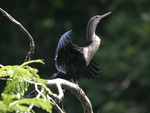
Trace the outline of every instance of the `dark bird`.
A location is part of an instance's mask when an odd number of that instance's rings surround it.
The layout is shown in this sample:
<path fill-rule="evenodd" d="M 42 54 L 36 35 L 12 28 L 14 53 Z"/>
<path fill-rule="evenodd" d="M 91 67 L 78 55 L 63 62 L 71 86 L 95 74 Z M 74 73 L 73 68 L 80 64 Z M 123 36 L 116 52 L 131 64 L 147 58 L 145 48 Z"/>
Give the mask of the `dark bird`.
<path fill-rule="evenodd" d="M 58 71 L 57 73 L 53 74 L 52 79 L 58 78 L 69 79 L 73 80 L 76 83 L 79 79 L 83 79 L 88 78 L 86 79 L 94 78 L 97 76 L 99 76 L 97 72 L 101 72 L 100 68 L 99 70 L 100 65 L 93 61 L 92 59 L 95 54 L 97 51 L 100 45 L 100 39 L 95 33 L 95 32 L 97 25 L 102 18 L 110 14 L 112 12 L 107 13 L 102 15 L 97 15 L 91 18 L 88 23 L 86 31 L 86 37 L 90 45 L 85 47 L 78 47 L 77 45 L 73 44 L 71 40 L 72 36 L 72 30 L 69 31 L 63 34 L 59 41 L 56 49 L 55 58 L 55 64 L 56 68 Z"/>
<path fill-rule="evenodd" d="M 95 33 L 95 32 L 97 25 L 102 18 L 110 14 L 112 12 L 110 12 L 103 15 L 97 15 L 91 18 L 88 23 L 86 31 L 86 35 L 87 39 L 90 44 L 89 46 L 83 47 L 79 47 L 73 44 L 71 40 L 70 40 L 72 37 L 72 30 L 69 31 L 62 35 L 62 36 L 59 41 L 56 49 L 55 58 L 55 64 L 56 68 L 58 71 L 57 73 L 53 74 L 52 79 L 59 78 L 61 78 L 71 80 L 77 84 L 78 80 L 81 79 L 88 79 L 97 77 L 100 75 L 96 72 L 100 72 L 102 71 L 98 68 L 101 67 L 101 66 L 92 60 L 93 57 L 97 51 L 100 45 L 100 39 Z M 29 97 L 32 95 L 37 93 L 36 90 L 34 90 L 32 91 L 23 97 Z M 40 89 L 42 88 L 38 87 L 39 90 L 42 90 Z"/>

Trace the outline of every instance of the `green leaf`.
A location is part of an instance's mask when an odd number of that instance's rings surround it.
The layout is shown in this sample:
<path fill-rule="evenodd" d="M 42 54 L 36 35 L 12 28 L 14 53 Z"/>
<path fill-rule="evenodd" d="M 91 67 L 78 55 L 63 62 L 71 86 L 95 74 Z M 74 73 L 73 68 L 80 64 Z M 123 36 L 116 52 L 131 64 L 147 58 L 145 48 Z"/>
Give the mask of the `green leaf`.
<path fill-rule="evenodd" d="M 3 102 L 5 101 L 0 101 L 0 107 L 1 105 L 0 109 L 0 113 L 2 112 L 3 113 L 7 113 L 5 112 L 9 110 L 7 110 L 8 106 Z"/>
<path fill-rule="evenodd" d="M 7 105 L 13 101 L 18 99 L 18 96 L 17 95 L 13 95 L 4 93 L 2 93 L 2 98 L 5 104 Z"/>
<path fill-rule="evenodd" d="M 38 74 L 38 70 L 29 66 L 26 65 L 34 62 L 39 63 L 45 63 L 41 60 L 31 60 L 33 61 L 26 62 L 19 66 L 20 65 L 9 66 L 5 66 L 1 68 L 0 69 L 0 76 L 6 77 L 5 76 L 9 77 L 9 79 L 12 79 L 7 81 L 5 89 L 2 94 L 2 97 L 3 101 L 0 101 L 0 106 L 2 106 L 2 108 L 0 108 L 0 112 L 26 112 L 24 111 L 28 112 L 28 105 L 34 104 L 34 106 L 41 108 L 45 110 L 50 113 L 52 112 L 52 102 L 49 101 L 48 98 L 44 100 L 43 98 L 36 98 L 28 99 L 26 98 L 20 99 L 21 96 L 24 95 L 25 91 L 28 89 L 29 83 L 33 84 L 38 82 L 42 84 L 42 86 L 46 88 L 50 91 L 48 87 L 46 85 L 46 81 L 40 78 Z M 30 111 L 34 112 L 33 110 Z"/>
<path fill-rule="evenodd" d="M 45 100 L 41 98 L 34 98 L 30 99 L 24 98 L 25 99 L 21 99 L 14 102 L 9 105 L 15 109 L 17 109 L 23 111 L 27 111 L 28 109 L 28 107 L 23 106 L 26 105 L 31 105 L 32 104 L 37 107 L 42 108 L 42 109 L 48 111 L 46 112 L 52 113 L 52 107 L 53 103 L 48 100 Z"/>
<path fill-rule="evenodd" d="M 5 66 L 1 68 L 0 69 L 0 76 L 3 76 L 4 77 L 12 74 L 11 70 L 9 71 L 7 70 L 11 68 L 11 66 Z"/>
<path fill-rule="evenodd" d="M 24 66 L 24 67 L 32 76 L 33 78 L 33 76 L 37 78 L 39 78 L 39 74 L 38 76 L 37 72 L 38 74 L 38 70 L 34 68 L 32 68 L 29 66 Z"/>
<path fill-rule="evenodd" d="M 20 67 L 22 67 L 31 63 L 40 63 L 44 64 L 44 63 L 42 59 L 37 59 L 39 60 L 31 60 L 22 64 Z"/>

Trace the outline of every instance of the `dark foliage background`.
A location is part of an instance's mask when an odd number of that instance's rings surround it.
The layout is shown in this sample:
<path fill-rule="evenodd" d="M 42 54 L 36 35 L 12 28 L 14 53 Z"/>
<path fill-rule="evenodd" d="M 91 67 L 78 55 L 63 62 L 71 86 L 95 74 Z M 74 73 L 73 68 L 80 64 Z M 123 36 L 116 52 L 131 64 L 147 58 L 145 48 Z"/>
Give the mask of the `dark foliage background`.
<path fill-rule="evenodd" d="M 102 65 L 102 72 L 100 77 L 93 80 L 83 80 L 79 82 L 80 87 L 83 88 L 86 94 L 92 102 L 94 112 L 107 113 L 150 113 L 150 82 L 149 84 L 150 76 L 150 37 L 150 0 L 85 0 L 64 0 L 66 1 L 58 0 L 10 0 L 12 1 L 4 0 L 0 2 L 0 7 L 5 10 L 21 23 L 28 30 L 35 40 L 35 52 L 32 57 L 32 59 L 44 59 L 46 65 L 36 64 L 31 66 L 38 68 L 42 78 L 49 78 L 52 74 L 56 72 L 54 61 L 55 48 L 56 48 L 58 41 L 62 34 L 68 30 L 72 29 L 74 32 L 74 37 L 73 41 L 76 45 L 83 46 L 89 45 L 85 37 L 85 32 L 87 23 L 91 17 L 97 14 L 103 14 L 111 10 L 112 14 L 101 20 L 97 28 L 96 33 L 102 40 L 100 48 L 94 57 L 95 61 Z M 28 37 L 20 30 L 21 29 L 0 13 L 0 64 L 7 65 L 19 65 L 23 63 L 26 55 L 29 50 L 29 42 Z M 68 91 L 65 92 L 64 107 L 67 113 L 83 113 L 81 103 Z M 5 81 L 0 81 L 0 92 L 2 92 L 5 85 Z M 36 113 L 40 113 L 42 111 L 36 108 L 35 109 Z"/>

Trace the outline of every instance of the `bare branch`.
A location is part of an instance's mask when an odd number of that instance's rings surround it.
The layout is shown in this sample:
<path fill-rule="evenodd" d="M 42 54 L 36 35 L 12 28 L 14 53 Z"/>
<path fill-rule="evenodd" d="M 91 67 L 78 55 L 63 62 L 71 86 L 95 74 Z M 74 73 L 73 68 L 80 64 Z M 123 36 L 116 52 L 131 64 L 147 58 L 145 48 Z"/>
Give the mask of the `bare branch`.
<path fill-rule="evenodd" d="M 26 59 L 25 57 L 25 62 L 29 61 L 31 58 L 30 59 L 31 55 L 35 52 L 34 51 L 35 46 L 34 41 L 32 37 L 28 31 L 23 27 L 21 23 L 20 23 L 16 20 L 9 14 L 1 8 L 0 7 L 0 11 L 4 14 L 3 15 L 10 19 L 13 23 L 17 24 L 25 33 L 29 38 L 30 42 L 30 50 L 27 54 Z"/>
<path fill-rule="evenodd" d="M 59 100 L 62 100 L 64 96 L 64 94 L 60 84 L 60 82 L 56 82 L 58 83 L 56 84 L 59 94 L 58 96 Z"/>
<path fill-rule="evenodd" d="M 1 63 L 0 65 L 0 68 L 4 67 Z"/>
<path fill-rule="evenodd" d="M 63 89 L 62 88 L 68 89 L 69 90 L 79 99 L 82 104 L 84 111 L 84 113 L 93 113 L 92 106 L 90 101 L 86 95 L 85 94 L 83 90 L 77 85 L 66 80 L 57 78 L 57 79 L 50 80 L 46 80 L 47 82 L 47 86 L 50 87 L 56 87 L 61 89 L 58 89 L 58 91 Z M 60 95 L 59 99 L 60 97 L 63 98 L 63 94 L 60 94 L 64 92 L 60 91 L 59 94 L 60 92 L 59 97 Z M 59 85 L 63 88 L 58 87 L 58 83 Z"/>
<path fill-rule="evenodd" d="M 0 80 L 8 80 L 12 81 L 13 79 L 2 77 L 0 77 Z"/>
<path fill-rule="evenodd" d="M 4 76 L 0 76 L 0 80 L 8 80 L 12 81 L 13 79 L 8 78 L 9 76 L 10 75 L 6 75 Z"/>
<path fill-rule="evenodd" d="M 38 85 L 36 84 L 35 83 L 35 88 L 39 95 L 40 94 L 42 96 L 43 96 L 45 102 L 46 98 L 43 94 L 44 90 L 43 91 L 39 91 L 38 89 Z"/>
<path fill-rule="evenodd" d="M 42 93 L 44 92 L 44 88 L 40 93 L 39 91 L 39 94 L 35 97 L 38 98 L 42 95 L 44 95 Z M 33 107 L 35 105 L 31 104 L 29 107 L 28 111 L 30 111 Z"/>
<path fill-rule="evenodd" d="M 63 111 L 62 110 L 53 99 L 49 96 L 48 95 L 49 100 L 54 103 L 53 107 L 55 108 L 58 113 L 66 113 Z"/>

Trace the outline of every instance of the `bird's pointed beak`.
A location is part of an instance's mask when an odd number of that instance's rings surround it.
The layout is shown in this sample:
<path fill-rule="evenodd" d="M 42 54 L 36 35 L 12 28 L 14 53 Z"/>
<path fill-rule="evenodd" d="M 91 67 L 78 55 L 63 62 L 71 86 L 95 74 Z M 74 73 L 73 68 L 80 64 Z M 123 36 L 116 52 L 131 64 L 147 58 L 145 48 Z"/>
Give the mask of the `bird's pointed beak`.
<path fill-rule="evenodd" d="M 111 13 L 112 12 L 107 12 L 109 13 L 104 14 L 99 17 L 101 20 L 104 16 L 105 17 Z"/>

